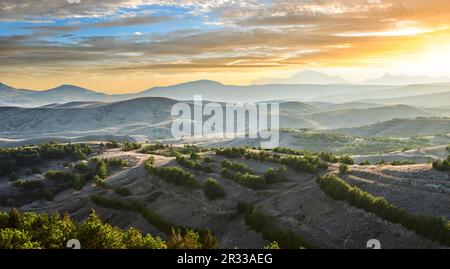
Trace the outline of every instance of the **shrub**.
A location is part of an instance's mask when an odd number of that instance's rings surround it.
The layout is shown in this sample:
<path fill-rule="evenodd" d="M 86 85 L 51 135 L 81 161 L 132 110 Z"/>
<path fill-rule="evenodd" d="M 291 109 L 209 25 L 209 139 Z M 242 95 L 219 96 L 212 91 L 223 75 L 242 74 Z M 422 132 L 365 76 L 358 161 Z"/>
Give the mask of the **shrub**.
<path fill-rule="evenodd" d="M 414 161 L 394 161 L 390 164 L 394 166 L 410 165 L 416 164 L 416 162 Z"/>
<path fill-rule="evenodd" d="M 103 178 L 102 178 L 97 175 L 97 176 L 94 177 L 94 181 L 97 186 L 102 187 L 106 186 L 106 184 Z"/>
<path fill-rule="evenodd" d="M 151 154 L 158 150 L 166 148 L 165 147 L 165 146 L 161 144 L 151 144 L 153 145 L 148 145 L 141 149 L 140 153 L 147 154 Z"/>
<path fill-rule="evenodd" d="M 278 182 L 282 182 L 287 180 L 285 175 L 286 173 L 286 168 L 285 166 L 281 166 L 281 167 L 276 169 L 272 168 L 269 168 L 265 171 L 263 176 L 265 181 L 269 184 L 277 183 Z"/>
<path fill-rule="evenodd" d="M 112 141 L 106 144 L 106 146 L 107 148 L 111 149 L 120 148 L 120 144 L 116 141 Z"/>
<path fill-rule="evenodd" d="M 342 175 L 347 175 L 349 173 L 349 169 L 348 165 L 344 164 L 340 164 L 339 169 L 339 174 Z"/>
<path fill-rule="evenodd" d="M 203 191 L 206 197 L 211 200 L 219 199 L 225 197 L 226 195 L 225 189 L 214 179 L 209 177 L 203 185 Z"/>
<path fill-rule="evenodd" d="M 216 149 L 216 154 L 219 155 L 225 156 L 231 158 L 240 158 L 244 157 L 244 156 L 247 151 L 245 148 L 219 148 L 221 149 Z"/>
<path fill-rule="evenodd" d="M 118 158 L 111 158 L 107 159 L 103 159 L 101 160 L 107 164 L 107 166 L 111 166 L 120 168 L 127 167 L 129 164 L 127 160 L 125 160 Z"/>
<path fill-rule="evenodd" d="M 180 154 L 176 154 L 176 162 L 182 166 L 183 166 L 190 169 L 197 170 L 204 170 L 204 168 L 199 162 L 191 160 L 185 157 Z"/>
<path fill-rule="evenodd" d="M 364 166 L 371 165 L 369 161 L 367 160 L 364 161 L 359 164 L 360 166 Z"/>
<path fill-rule="evenodd" d="M 268 245 L 263 248 L 265 249 L 280 249 L 280 247 L 278 243 L 279 242 L 274 241 L 272 242 Z"/>
<path fill-rule="evenodd" d="M 182 186 L 191 189 L 200 188 L 201 186 L 199 182 L 198 182 L 193 174 L 185 171 L 177 167 L 166 167 L 156 168 L 152 166 L 148 169 L 148 172 L 156 175 L 162 179 L 172 184 Z"/>
<path fill-rule="evenodd" d="M 30 190 L 41 189 L 44 187 L 44 183 L 40 180 L 24 180 L 20 179 L 12 183 L 12 187 L 13 186 L 17 188 L 26 189 Z"/>
<path fill-rule="evenodd" d="M 384 198 L 374 196 L 356 187 L 351 186 L 334 174 L 330 173 L 322 177 L 317 177 L 316 181 L 325 193 L 334 199 L 348 202 L 351 205 L 364 210 L 368 212 L 373 213 L 385 220 L 402 225 L 406 228 L 412 230 L 421 235 L 437 241 L 447 246 L 450 246 L 450 222 L 442 217 L 432 217 L 410 213 L 405 210 L 387 202 Z"/>
<path fill-rule="evenodd" d="M 315 173 L 319 172 L 320 169 L 326 169 L 328 166 L 325 162 L 321 161 L 319 157 L 315 156 L 311 156 L 297 157 L 288 156 L 286 157 L 282 157 L 280 161 L 281 163 L 286 165 L 298 171 L 300 171 L 308 173 Z"/>
<path fill-rule="evenodd" d="M 221 173 L 222 177 L 224 177 L 230 179 L 239 184 L 245 187 L 256 190 L 259 190 L 267 188 L 267 184 L 263 177 L 259 177 L 261 176 L 252 175 L 248 173 L 239 173 L 241 172 L 234 173 L 230 170 L 226 168 L 224 168 Z"/>
<path fill-rule="evenodd" d="M 234 162 L 227 160 L 223 160 L 221 164 L 221 165 L 223 168 L 227 168 L 237 172 L 246 173 L 253 173 L 251 168 L 247 165 L 243 163 Z"/>
<path fill-rule="evenodd" d="M 322 160 L 328 162 L 333 163 L 337 163 L 341 160 L 332 154 L 334 153 L 328 152 L 320 152 L 318 155 Z"/>
<path fill-rule="evenodd" d="M 138 143 L 132 142 L 125 142 L 122 147 L 122 150 L 125 151 L 131 151 L 140 149 L 142 145 Z"/>
<path fill-rule="evenodd" d="M 433 163 L 433 168 L 440 171 L 450 171 L 450 155 L 449 155 L 446 160 L 438 160 L 434 162 Z"/>
<path fill-rule="evenodd" d="M 349 156 L 342 156 L 339 160 L 341 163 L 349 165 L 354 165 L 354 163 L 353 159 Z"/>

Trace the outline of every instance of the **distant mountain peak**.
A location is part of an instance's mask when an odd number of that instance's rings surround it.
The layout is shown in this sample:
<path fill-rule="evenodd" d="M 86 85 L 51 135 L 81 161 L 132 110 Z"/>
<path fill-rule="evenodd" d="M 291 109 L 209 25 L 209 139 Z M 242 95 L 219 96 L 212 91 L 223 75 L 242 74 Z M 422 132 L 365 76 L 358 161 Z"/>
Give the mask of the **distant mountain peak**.
<path fill-rule="evenodd" d="M 209 80 L 203 79 L 204 80 L 199 80 L 187 82 L 179 84 L 180 85 L 224 85 L 221 83 L 213 80 Z"/>
<path fill-rule="evenodd" d="M 412 76 L 399 74 L 395 75 L 388 73 L 384 73 L 381 77 L 373 79 L 367 79 L 359 84 L 382 85 L 390 85 L 401 86 L 419 84 L 430 84 L 435 83 L 450 82 L 450 78 L 442 76 L 440 77 L 433 77 L 424 75 Z"/>
<path fill-rule="evenodd" d="M 323 73 L 311 70 L 304 70 L 289 77 L 287 78 L 261 78 L 256 80 L 251 83 L 257 85 L 278 84 L 314 84 L 318 85 L 341 84 L 349 84 L 349 82 L 342 78 L 338 76 L 333 76 Z"/>

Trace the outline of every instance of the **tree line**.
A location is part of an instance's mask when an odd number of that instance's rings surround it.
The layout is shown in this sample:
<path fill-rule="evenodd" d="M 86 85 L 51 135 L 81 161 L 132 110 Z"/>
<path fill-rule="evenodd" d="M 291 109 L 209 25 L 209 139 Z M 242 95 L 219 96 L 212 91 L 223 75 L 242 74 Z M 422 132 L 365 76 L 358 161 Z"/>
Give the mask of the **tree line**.
<path fill-rule="evenodd" d="M 356 187 L 350 185 L 333 173 L 329 173 L 321 177 L 317 177 L 316 181 L 324 192 L 332 198 L 341 201 L 345 201 L 351 205 L 364 210 L 368 212 L 373 213 L 385 220 L 402 225 L 406 228 L 414 231 L 418 234 L 436 241 L 450 247 L 450 222 L 443 217 L 434 217 L 410 213 L 405 210 L 387 202 L 385 198 L 374 196 Z"/>

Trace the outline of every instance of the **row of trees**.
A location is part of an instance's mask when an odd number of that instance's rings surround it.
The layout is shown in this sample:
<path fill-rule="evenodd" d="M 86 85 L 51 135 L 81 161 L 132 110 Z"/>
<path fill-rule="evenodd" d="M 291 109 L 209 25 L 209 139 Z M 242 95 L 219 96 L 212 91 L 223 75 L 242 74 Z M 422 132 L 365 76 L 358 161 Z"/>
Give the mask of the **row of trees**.
<path fill-rule="evenodd" d="M 107 198 L 99 196 L 92 196 L 91 201 L 95 204 L 102 207 L 119 210 L 131 211 L 139 214 L 155 227 L 159 230 L 167 234 L 170 238 L 167 244 L 168 248 L 181 249 L 214 249 L 219 247 L 219 243 L 212 233 L 209 229 L 197 230 L 189 227 L 179 226 L 170 223 L 150 209 L 135 201 L 125 201 Z"/>
<path fill-rule="evenodd" d="M 195 175 L 182 169 L 178 167 L 171 166 L 165 167 L 155 167 L 152 165 L 146 165 L 147 171 L 151 174 L 153 174 L 166 181 L 173 184 L 178 186 L 182 186 L 191 189 L 195 189 L 201 187 L 200 183 L 196 180 Z"/>
<path fill-rule="evenodd" d="M 140 152 L 140 153 L 147 154 L 154 154 L 155 152 L 155 151 L 163 149 L 166 147 L 165 145 L 157 143 L 158 144 L 153 144 L 144 146 Z"/>
<path fill-rule="evenodd" d="M 235 162 L 228 160 L 224 160 L 220 163 L 223 168 L 227 168 L 234 171 L 242 173 L 253 173 L 252 169 L 247 165 L 243 163 Z"/>
<path fill-rule="evenodd" d="M 259 233 L 261 233 L 264 239 L 276 242 L 277 246 L 283 248 L 289 249 L 310 248 L 315 248 L 312 244 L 308 242 L 298 235 L 277 225 L 273 217 L 265 214 L 261 211 L 257 209 L 252 205 L 244 202 L 238 202 L 237 208 L 239 212 L 243 213 L 246 225 L 250 226 L 254 230 Z"/>
<path fill-rule="evenodd" d="M 181 165 L 187 168 L 199 171 L 202 171 L 206 173 L 210 173 L 212 172 L 212 168 L 208 165 L 206 164 L 202 164 L 199 160 L 198 162 L 199 157 L 197 157 L 189 159 L 178 153 L 176 155 L 176 162 Z M 193 156 L 197 156 L 196 153 L 192 153 Z"/>
<path fill-rule="evenodd" d="M 224 168 L 221 172 L 221 176 L 230 179 L 239 184 L 248 188 L 256 190 L 266 189 L 268 184 L 267 183 L 264 179 L 263 177 L 257 175 L 253 175 L 247 172 L 243 173 L 238 172 L 234 172 L 228 168 Z"/>
<path fill-rule="evenodd" d="M 328 164 L 319 157 L 311 154 L 305 154 L 302 156 L 281 156 L 270 152 L 264 151 L 252 151 L 245 148 L 226 148 L 222 149 L 216 149 L 216 154 L 217 154 L 232 158 L 243 158 L 250 159 L 258 161 L 267 162 L 271 162 L 280 163 L 299 171 L 310 173 L 316 173 L 324 169 L 328 169 Z M 285 149 L 283 148 L 278 148 L 279 152 Z M 342 162 L 348 162 L 345 157 Z"/>
<path fill-rule="evenodd" d="M 131 151 L 140 149 L 142 145 L 138 143 L 134 142 L 124 142 L 122 147 L 122 151 Z"/>
<path fill-rule="evenodd" d="M 376 215 L 388 221 L 402 225 L 406 228 L 414 231 L 420 235 L 424 236 L 450 247 L 450 222 L 443 217 L 433 217 L 409 213 L 405 210 L 387 202 L 383 197 L 377 197 L 356 187 L 350 185 L 334 174 L 330 173 L 321 177 L 317 177 L 316 181 L 324 192 L 334 199 L 348 202 L 351 205 Z"/>

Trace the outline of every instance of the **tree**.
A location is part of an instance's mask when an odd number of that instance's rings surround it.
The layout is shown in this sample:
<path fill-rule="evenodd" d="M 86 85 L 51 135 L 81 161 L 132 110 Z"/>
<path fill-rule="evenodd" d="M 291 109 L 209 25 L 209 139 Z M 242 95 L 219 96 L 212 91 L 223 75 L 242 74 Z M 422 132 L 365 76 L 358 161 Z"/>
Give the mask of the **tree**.
<path fill-rule="evenodd" d="M 206 197 L 211 200 L 219 199 L 225 197 L 226 195 L 225 189 L 214 179 L 209 177 L 203 185 L 203 191 Z"/>
<path fill-rule="evenodd" d="M 339 174 L 342 175 L 347 175 L 349 172 L 349 167 L 345 164 L 340 164 L 339 169 Z"/>

